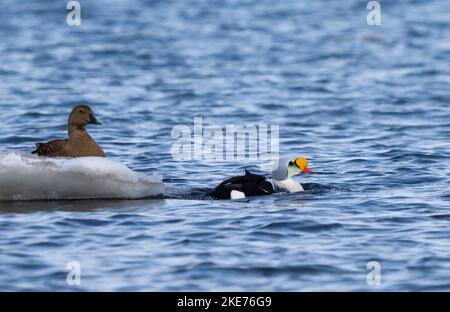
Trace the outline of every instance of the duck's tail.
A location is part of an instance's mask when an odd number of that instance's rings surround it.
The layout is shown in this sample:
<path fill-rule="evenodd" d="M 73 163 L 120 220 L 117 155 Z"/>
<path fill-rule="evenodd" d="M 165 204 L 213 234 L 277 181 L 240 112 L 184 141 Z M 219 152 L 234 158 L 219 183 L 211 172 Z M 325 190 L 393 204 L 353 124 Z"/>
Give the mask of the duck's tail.
<path fill-rule="evenodd" d="M 47 144 L 41 143 L 36 143 L 35 146 L 36 144 L 36 149 L 31 153 L 34 154 L 38 154 L 38 155 L 42 154 L 42 151 L 44 147 Z"/>

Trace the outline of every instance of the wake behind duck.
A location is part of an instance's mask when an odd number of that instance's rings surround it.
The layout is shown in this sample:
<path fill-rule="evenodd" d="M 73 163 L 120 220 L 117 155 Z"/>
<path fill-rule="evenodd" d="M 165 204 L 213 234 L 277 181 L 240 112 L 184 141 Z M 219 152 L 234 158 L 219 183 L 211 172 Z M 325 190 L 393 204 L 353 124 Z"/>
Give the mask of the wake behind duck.
<path fill-rule="evenodd" d="M 135 199 L 165 195 L 165 186 L 159 173 L 155 173 L 149 176 L 133 171 L 126 166 L 118 162 L 102 157 L 58 158 L 39 157 L 21 152 L 11 151 L 0 152 L 0 200 L 37 200 L 60 199 L 92 199 L 96 198 Z"/>

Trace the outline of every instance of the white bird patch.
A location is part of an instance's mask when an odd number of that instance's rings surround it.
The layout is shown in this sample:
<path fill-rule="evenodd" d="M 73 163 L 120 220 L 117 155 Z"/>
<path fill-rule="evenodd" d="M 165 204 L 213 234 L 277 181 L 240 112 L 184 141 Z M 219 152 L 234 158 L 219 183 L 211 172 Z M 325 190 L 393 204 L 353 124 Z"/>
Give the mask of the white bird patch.
<path fill-rule="evenodd" d="M 242 199 L 246 197 L 245 194 L 245 193 L 235 190 L 232 190 L 230 193 L 230 198 L 233 199 Z"/>

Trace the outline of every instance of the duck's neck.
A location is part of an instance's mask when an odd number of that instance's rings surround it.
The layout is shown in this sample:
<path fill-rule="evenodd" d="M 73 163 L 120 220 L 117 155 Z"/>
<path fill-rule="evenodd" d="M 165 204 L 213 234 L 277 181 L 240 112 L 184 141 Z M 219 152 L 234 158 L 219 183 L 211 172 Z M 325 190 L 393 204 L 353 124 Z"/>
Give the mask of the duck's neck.
<path fill-rule="evenodd" d="M 83 126 L 69 125 L 68 131 L 69 141 L 74 142 L 87 141 L 85 140 L 89 141 L 93 140 L 92 138 Z"/>
<path fill-rule="evenodd" d="M 302 186 L 297 182 L 291 178 L 288 178 L 282 181 L 272 180 L 272 182 L 274 186 L 275 192 L 288 192 L 292 193 L 299 192 L 303 192 L 304 190 Z"/>

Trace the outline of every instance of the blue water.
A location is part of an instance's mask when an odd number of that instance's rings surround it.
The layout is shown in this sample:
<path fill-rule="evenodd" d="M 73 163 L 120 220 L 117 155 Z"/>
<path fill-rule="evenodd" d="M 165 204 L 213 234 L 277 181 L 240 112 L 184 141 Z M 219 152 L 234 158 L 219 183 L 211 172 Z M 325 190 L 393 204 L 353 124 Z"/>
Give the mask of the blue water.
<path fill-rule="evenodd" d="M 366 1 L 290 1 L 286 0 L 202 1 L 187 0 L 169 1 L 81 1 L 82 26 L 67 26 L 65 1 L 32 1 L 5 0 L 0 3 L 0 150 L 31 151 L 37 142 L 65 136 L 67 114 L 76 103 L 85 102 L 92 106 L 104 126 L 89 129 L 110 157 L 140 172 L 160 171 L 170 192 L 165 198 L 129 201 L 111 200 L 28 202 L 0 202 L 0 290 L 46 290 L 67 291 L 90 290 L 267 290 L 271 291 L 350 290 L 450 290 L 450 107 L 450 6 L 447 0 L 411 1 L 382 1 L 382 26 L 367 26 Z M 316 174 L 297 178 L 305 186 L 305 193 L 252 198 L 242 201 L 216 201 L 204 197 L 206 191 L 228 176 L 241 174 L 246 167 L 263 174 L 258 162 L 233 162 L 175 161 L 170 154 L 172 127 L 181 124 L 192 126 L 194 116 L 203 116 L 205 124 L 280 124 L 280 154 L 291 156 L 307 155 Z M 381 286 L 370 286 L 366 279 L 368 261 L 378 261 L 381 267 Z M 68 261 L 78 261 L 81 267 L 81 285 L 69 286 L 66 282 Z"/>

